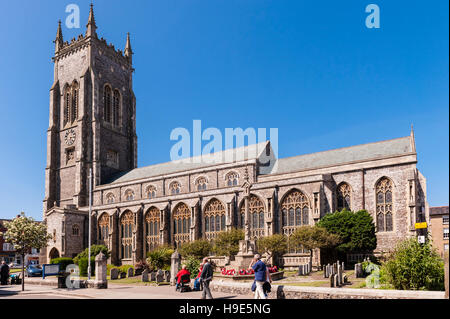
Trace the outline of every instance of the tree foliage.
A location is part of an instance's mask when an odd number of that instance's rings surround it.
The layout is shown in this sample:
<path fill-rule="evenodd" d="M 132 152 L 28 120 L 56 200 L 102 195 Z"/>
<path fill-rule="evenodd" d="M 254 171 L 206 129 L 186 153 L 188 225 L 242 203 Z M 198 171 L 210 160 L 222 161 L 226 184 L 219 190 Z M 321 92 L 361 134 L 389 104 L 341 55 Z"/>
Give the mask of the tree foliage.
<path fill-rule="evenodd" d="M 197 259 L 200 259 L 205 257 L 209 255 L 209 254 L 212 250 L 213 246 L 209 241 L 202 239 L 198 240 L 197 240 L 190 242 L 185 243 L 181 245 L 178 249 L 178 251 L 183 258 L 193 257 Z"/>
<path fill-rule="evenodd" d="M 315 249 L 336 247 L 341 241 L 339 235 L 331 233 L 324 228 L 315 225 L 313 226 L 302 226 L 297 229 L 289 238 L 290 244 L 297 248 L 302 248 L 310 250 L 310 264 L 312 264 L 312 260 L 313 250 Z"/>
<path fill-rule="evenodd" d="M 274 235 L 262 237 L 258 239 L 256 243 L 258 252 L 267 254 L 267 259 L 269 259 L 275 255 L 282 255 L 287 251 L 288 247 L 288 242 L 287 237 L 281 234 L 274 234 Z"/>
<path fill-rule="evenodd" d="M 238 253 L 239 249 L 239 241 L 244 239 L 244 230 L 234 228 L 228 231 L 219 233 L 214 245 L 213 250 L 217 255 L 226 256 L 230 257 Z"/>
<path fill-rule="evenodd" d="M 185 263 L 187 270 L 191 273 L 191 277 L 192 279 L 196 278 L 199 272 L 199 270 L 201 262 L 200 260 L 194 257 L 188 257 Z"/>
<path fill-rule="evenodd" d="M 418 243 L 417 238 L 409 238 L 399 243 L 382 267 L 386 272 L 388 281 L 396 289 L 400 289 L 405 290 L 409 289 L 444 290 L 444 264 L 439 255 L 429 242 L 422 244 Z"/>
<path fill-rule="evenodd" d="M 170 267 L 171 259 L 171 255 L 175 252 L 173 251 L 175 250 L 168 246 L 160 246 L 156 248 L 147 253 L 147 258 L 146 262 L 150 265 L 151 269 L 155 270 L 160 269 L 165 269 L 169 267 Z"/>
<path fill-rule="evenodd" d="M 47 233 L 47 229 L 45 224 L 35 222 L 33 218 L 27 217 L 22 212 L 21 215 L 17 217 L 10 222 L 5 222 L 4 224 L 7 229 L 6 233 L 0 233 L 6 242 L 13 244 L 15 249 L 22 257 L 22 291 L 24 291 L 24 270 L 25 262 L 24 257 L 32 248 L 39 249 L 47 246 L 48 241 L 53 237 Z"/>
<path fill-rule="evenodd" d="M 375 249 L 377 245 L 377 241 L 375 231 L 375 226 L 371 215 L 365 210 L 361 210 L 356 212 L 352 212 L 344 209 L 344 210 L 326 215 L 318 222 L 317 226 L 325 228 L 329 232 L 338 235 L 342 241 L 336 248 L 339 252 L 346 253 L 364 251 L 371 251 Z"/>
<path fill-rule="evenodd" d="M 102 245 L 91 245 L 91 254 L 90 256 L 95 258 L 101 251 L 108 259 L 110 256 L 110 252 L 106 246 Z M 79 260 L 83 258 L 88 258 L 89 250 L 89 248 L 86 248 L 85 250 L 80 253 L 74 258 L 74 262 L 75 264 L 79 264 Z"/>

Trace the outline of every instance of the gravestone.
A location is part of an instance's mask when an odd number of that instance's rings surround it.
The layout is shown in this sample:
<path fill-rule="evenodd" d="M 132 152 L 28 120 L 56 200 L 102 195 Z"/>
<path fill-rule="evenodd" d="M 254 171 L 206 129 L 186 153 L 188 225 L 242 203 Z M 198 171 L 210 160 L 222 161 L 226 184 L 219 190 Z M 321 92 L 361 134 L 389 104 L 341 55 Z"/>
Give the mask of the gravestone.
<path fill-rule="evenodd" d="M 339 281 L 339 277 L 336 273 L 333 277 L 333 286 L 337 288 L 338 287 L 340 286 Z"/>
<path fill-rule="evenodd" d="M 170 282 L 170 278 L 171 274 L 170 271 L 164 271 L 164 278 L 166 282 Z"/>
<path fill-rule="evenodd" d="M 156 274 L 156 282 L 159 283 L 163 282 L 164 280 L 164 272 L 162 270 L 158 270 Z"/>
<path fill-rule="evenodd" d="M 148 270 L 146 269 L 142 271 L 141 277 L 143 282 L 147 282 L 149 281 L 149 277 Z"/>
<path fill-rule="evenodd" d="M 156 272 L 151 272 L 150 275 L 150 281 L 156 281 Z"/>
<path fill-rule="evenodd" d="M 330 287 L 334 287 L 334 280 L 333 276 L 328 277 L 330 278 Z"/>
<path fill-rule="evenodd" d="M 171 274 L 170 279 L 170 283 L 171 285 L 175 285 L 176 283 L 176 279 L 175 277 L 178 272 L 180 269 L 181 260 L 181 256 L 178 252 L 177 249 L 171 256 L 171 267 L 170 272 Z"/>
<path fill-rule="evenodd" d="M 110 276 L 111 280 L 115 280 L 119 278 L 118 277 L 119 273 L 117 268 L 112 268 L 110 271 Z"/>
<path fill-rule="evenodd" d="M 120 272 L 120 279 L 122 279 L 126 278 L 126 273 L 124 272 Z"/>
<path fill-rule="evenodd" d="M 132 268 L 128 268 L 127 273 L 127 277 L 129 278 L 134 276 L 134 269 Z"/>

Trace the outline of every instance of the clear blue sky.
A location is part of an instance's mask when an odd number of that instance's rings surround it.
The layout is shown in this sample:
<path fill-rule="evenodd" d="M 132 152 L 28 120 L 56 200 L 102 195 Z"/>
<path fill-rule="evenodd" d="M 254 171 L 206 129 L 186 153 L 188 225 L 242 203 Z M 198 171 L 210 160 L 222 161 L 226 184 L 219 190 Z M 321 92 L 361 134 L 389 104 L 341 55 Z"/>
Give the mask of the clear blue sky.
<path fill-rule="evenodd" d="M 138 164 L 142 166 L 168 161 L 170 149 L 174 143 L 169 138 L 171 130 L 179 126 L 192 129 L 192 120 L 201 119 L 204 127 L 217 127 L 223 132 L 226 127 L 279 128 L 279 157 L 285 157 L 405 136 L 409 135 L 411 122 L 415 129 L 419 168 L 428 180 L 428 197 L 430 205 L 448 205 L 449 168 L 449 19 L 448 0 L 424 1 L 352 1 L 214 0 L 104 1 L 96 0 L 95 8 L 98 33 L 118 48 L 124 48 L 127 31 L 131 32 L 135 66 L 134 87 L 137 98 Z M 85 32 L 90 1 L 16 1 L 2 1 L 0 8 L 0 30 L 2 46 L 0 53 L 0 150 L 0 218 L 10 218 L 23 211 L 37 219 L 42 219 L 42 200 L 44 196 L 44 170 L 46 163 L 46 130 L 48 126 L 49 92 L 53 79 L 53 65 L 51 61 L 58 19 L 66 20 L 65 6 L 74 2 L 81 8 L 81 30 L 62 28 L 66 40 Z M 381 9 L 381 29 L 365 28 L 365 6 L 375 2 Z"/>

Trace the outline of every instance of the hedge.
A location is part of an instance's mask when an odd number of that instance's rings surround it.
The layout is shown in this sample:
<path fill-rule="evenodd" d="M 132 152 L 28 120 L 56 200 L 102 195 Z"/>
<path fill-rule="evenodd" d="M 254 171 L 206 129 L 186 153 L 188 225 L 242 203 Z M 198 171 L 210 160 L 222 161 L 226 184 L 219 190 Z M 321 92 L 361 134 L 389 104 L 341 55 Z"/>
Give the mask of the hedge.
<path fill-rule="evenodd" d="M 67 266 L 73 264 L 74 264 L 74 262 L 72 258 L 64 257 L 60 257 L 62 258 L 57 258 L 51 259 L 50 263 L 53 264 L 59 264 L 60 266 L 60 270 L 65 271 Z"/>
<path fill-rule="evenodd" d="M 80 271 L 80 276 L 87 276 L 88 274 L 88 259 L 86 258 L 81 258 L 79 259 L 78 260 L 78 264 Z M 95 276 L 95 257 L 91 257 L 91 275 L 94 276 Z"/>

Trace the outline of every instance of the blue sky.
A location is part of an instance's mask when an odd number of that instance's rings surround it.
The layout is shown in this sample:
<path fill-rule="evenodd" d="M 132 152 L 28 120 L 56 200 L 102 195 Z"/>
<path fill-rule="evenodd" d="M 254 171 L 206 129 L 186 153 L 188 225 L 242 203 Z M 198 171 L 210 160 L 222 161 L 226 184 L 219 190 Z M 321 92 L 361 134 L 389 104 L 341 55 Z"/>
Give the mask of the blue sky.
<path fill-rule="evenodd" d="M 410 135 L 410 125 L 414 124 L 420 171 L 427 177 L 429 205 L 448 205 L 449 168 L 449 82 L 448 1 L 359 1 L 215 0 L 103 1 L 97 0 L 94 4 L 99 35 L 119 48 L 125 48 L 126 32 L 131 33 L 135 69 L 134 86 L 137 103 L 138 165 L 143 166 L 170 160 L 170 132 L 177 127 L 192 129 L 192 120 L 201 119 L 203 127 L 217 127 L 223 132 L 228 127 L 279 128 L 279 157 L 285 157 Z M 44 170 L 46 163 L 46 130 L 48 126 L 49 92 L 53 79 L 53 65 L 51 61 L 58 19 L 66 20 L 65 8 L 69 3 L 79 4 L 81 11 L 81 29 L 63 29 L 65 41 L 85 31 L 90 1 L 19 1 L 2 1 L 0 12 L 0 30 L 2 45 L 0 53 L 0 150 L 0 186 L 1 218 L 10 218 L 23 211 L 37 219 L 42 219 L 42 200 L 44 196 Z M 365 28 L 365 6 L 375 2 L 381 10 L 381 29 Z"/>

